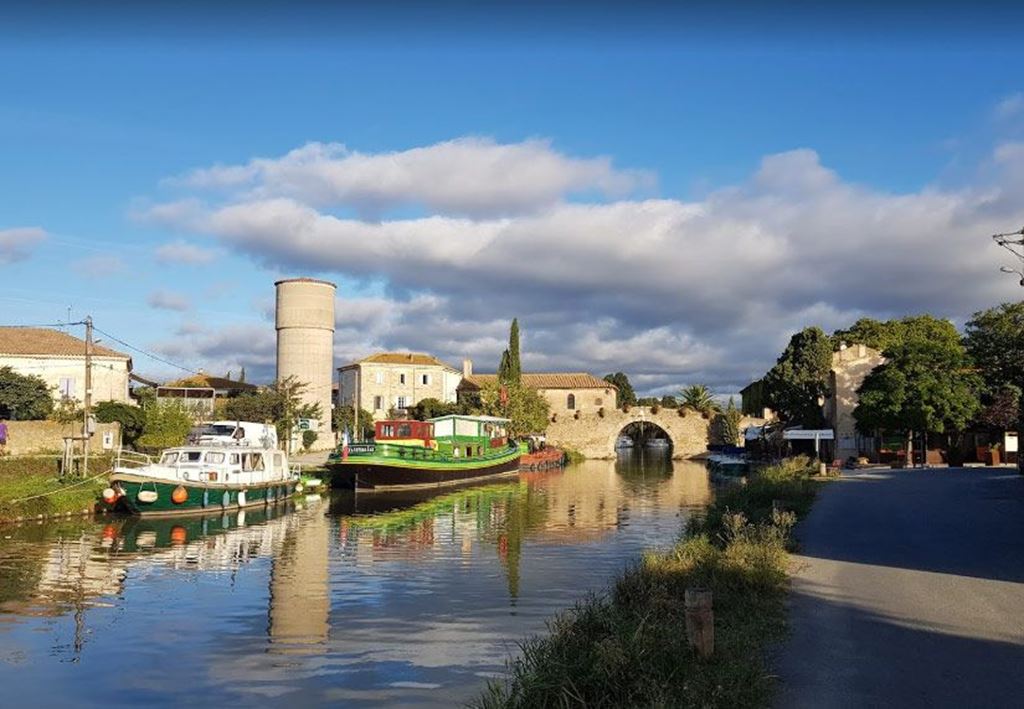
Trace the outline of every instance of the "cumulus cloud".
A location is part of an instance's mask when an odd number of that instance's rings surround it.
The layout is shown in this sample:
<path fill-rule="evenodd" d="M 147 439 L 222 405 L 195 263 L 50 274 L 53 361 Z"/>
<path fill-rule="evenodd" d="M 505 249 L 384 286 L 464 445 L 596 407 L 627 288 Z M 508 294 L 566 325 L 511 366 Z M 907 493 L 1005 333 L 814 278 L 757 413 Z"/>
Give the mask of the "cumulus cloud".
<path fill-rule="evenodd" d="M 27 259 L 35 247 L 47 238 L 47 232 L 39 227 L 21 227 L 19 228 L 0 229 L 0 266 L 9 264 Z"/>
<path fill-rule="evenodd" d="M 210 330 L 192 323 L 184 323 L 174 338 L 151 343 L 150 348 L 172 361 L 196 369 L 201 367 L 211 374 L 223 375 L 230 371 L 236 375 L 245 366 L 247 382 L 266 383 L 274 379 L 276 364 L 276 334 L 272 323 L 266 325 L 248 324 L 234 325 Z"/>
<path fill-rule="evenodd" d="M 381 297 L 338 301 L 338 359 L 354 358 L 383 347 L 433 351 L 455 364 L 465 355 L 482 358 L 478 371 L 495 364 L 513 315 L 524 324 L 524 365 L 533 370 L 584 369 L 600 374 L 620 369 L 636 376 L 645 390 L 662 391 L 697 380 L 733 390 L 767 369 L 791 332 L 811 323 L 833 330 L 863 315 L 885 317 L 925 311 L 962 320 L 974 310 L 1020 296 L 1015 284 L 999 277 L 1000 254 L 987 235 L 1024 222 L 1024 152 L 1017 143 L 998 146 L 976 184 L 953 189 L 929 186 L 899 195 L 846 181 L 808 148 L 767 156 L 747 179 L 692 201 L 659 198 L 565 201 L 566 186 L 546 190 L 525 212 L 516 194 L 483 193 L 468 185 L 493 168 L 484 150 L 483 168 L 468 169 L 453 158 L 445 170 L 425 162 L 452 195 L 465 197 L 458 209 L 440 197 L 418 198 L 435 213 L 374 221 L 336 215 L 323 207 L 358 194 L 399 194 L 377 177 L 382 163 L 362 173 L 351 164 L 335 169 L 355 154 L 305 146 L 287 159 L 196 171 L 185 182 L 197 188 L 230 188 L 228 194 L 171 225 L 206 235 L 270 268 L 380 280 L 388 287 Z M 605 183 L 590 179 L 573 184 L 604 189 Z M 587 165 L 591 162 L 559 156 L 560 160 Z"/>
<path fill-rule="evenodd" d="M 319 207 L 348 206 L 372 214 L 410 205 L 449 214 L 490 215 L 527 212 L 557 202 L 568 194 L 593 191 L 608 195 L 623 195 L 654 182 L 648 172 L 615 169 L 607 157 L 575 159 L 554 150 L 548 141 L 532 140 L 505 145 L 486 138 L 467 137 L 403 151 L 371 154 L 356 152 L 339 143 L 309 143 L 278 158 L 256 158 L 243 165 L 219 165 L 194 171 L 172 182 L 205 190 L 246 190 L 253 198 L 294 197 Z M 167 218 L 167 212 L 194 209 L 195 203 L 188 200 L 165 206 L 155 217 Z"/>
<path fill-rule="evenodd" d="M 97 254 L 97 255 L 84 258 L 72 263 L 72 268 L 81 275 L 87 278 L 96 279 L 108 278 L 126 270 L 126 265 L 120 257 L 115 255 Z"/>
<path fill-rule="evenodd" d="M 147 299 L 147 303 L 154 308 L 182 312 L 188 310 L 191 306 L 190 301 L 182 294 L 166 290 L 159 290 L 151 293 Z"/>
<path fill-rule="evenodd" d="M 1024 110 L 1024 93 L 1020 92 L 1016 92 L 1006 96 L 997 103 L 993 111 L 994 117 L 998 120 L 1007 120 L 1020 115 Z"/>
<path fill-rule="evenodd" d="M 156 258 L 160 263 L 169 264 L 204 265 L 212 262 L 217 257 L 217 251 L 180 240 L 176 240 L 159 246 L 156 250 Z"/>

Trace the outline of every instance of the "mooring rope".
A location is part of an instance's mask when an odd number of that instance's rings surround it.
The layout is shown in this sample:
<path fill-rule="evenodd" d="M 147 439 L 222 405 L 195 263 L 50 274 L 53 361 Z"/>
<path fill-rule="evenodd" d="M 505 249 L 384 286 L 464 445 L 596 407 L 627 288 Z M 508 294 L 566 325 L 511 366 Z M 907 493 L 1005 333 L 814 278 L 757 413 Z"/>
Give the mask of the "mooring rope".
<path fill-rule="evenodd" d="M 49 492 L 18 499 L 6 501 L 6 504 L 16 504 L 48 496 L 64 490 L 67 490 L 110 474 L 111 469 L 110 469 L 90 478 L 79 481 L 70 485 L 60 487 Z M 4 504 L 1 500 L 0 504 Z"/>

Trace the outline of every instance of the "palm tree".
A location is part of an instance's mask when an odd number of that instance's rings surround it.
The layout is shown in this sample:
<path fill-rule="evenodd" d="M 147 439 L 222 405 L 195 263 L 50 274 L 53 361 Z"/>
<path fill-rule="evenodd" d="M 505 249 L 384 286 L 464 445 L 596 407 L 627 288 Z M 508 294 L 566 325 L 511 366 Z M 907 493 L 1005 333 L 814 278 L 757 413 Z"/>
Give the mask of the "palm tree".
<path fill-rule="evenodd" d="M 710 416 L 721 412 L 721 406 L 713 397 L 711 390 L 706 385 L 700 384 L 687 386 L 680 390 L 680 398 L 681 406 L 688 407 L 706 416 Z"/>

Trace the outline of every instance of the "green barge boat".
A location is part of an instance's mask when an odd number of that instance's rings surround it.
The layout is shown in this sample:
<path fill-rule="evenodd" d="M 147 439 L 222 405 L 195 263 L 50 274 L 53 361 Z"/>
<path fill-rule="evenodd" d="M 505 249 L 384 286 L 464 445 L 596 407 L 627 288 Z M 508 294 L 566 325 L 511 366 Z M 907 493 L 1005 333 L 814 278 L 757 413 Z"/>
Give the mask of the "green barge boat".
<path fill-rule="evenodd" d="M 447 487 L 477 481 L 518 474 L 520 457 L 526 452 L 526 446 L 509 439 L 507 433 L 508 419 L 495 417 L 450 415 L 424 421 L 402 420 L 387 420 L 376 422 L 374 442 L 349 444 L 346 439 L 328 458 L 327 466 L 331 473 L 332 485 L 362 492 L 383 492 L 399 490 Z"/>
<path fill-rule="evenodd" d="M 281 503 L 303 489 L 298 473 L 290 469 L 284 452 L 272 449 L 232 445 L 202 444 L 168 449 L 155 461 L 141 454 L 120 454 L 101 497 L 110 508 L 138 515 L 168 515 L 207 512 Z"/>

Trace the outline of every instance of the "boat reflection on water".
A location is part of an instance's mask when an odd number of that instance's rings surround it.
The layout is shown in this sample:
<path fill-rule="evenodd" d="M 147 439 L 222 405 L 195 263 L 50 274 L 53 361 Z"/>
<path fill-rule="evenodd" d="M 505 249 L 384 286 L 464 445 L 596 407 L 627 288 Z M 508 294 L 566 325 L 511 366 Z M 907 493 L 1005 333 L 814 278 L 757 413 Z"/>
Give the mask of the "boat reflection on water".
<path fill-rule="evenodd" d="M 406 491 L 361 497 L 339 491 L 326 499 L 198 517 L 162 519 L 132 518 L 25 525 L 7 528 L 0 540 L 0 648 L 17 648 L 21 672 L 10 662 L 0 662 L 0 680 L 13 691 L 35 691 L 45 706 L 74 702 L 85 687 L 95 697 L 125 698 L 120 678 L 130 676 L 136 686 L 160 686 L 162 702 L 184 703 L 201 691 L 205 703 L 292 701 L 298 706 L 325 703 L 348 705 L 412 704 L 446 706 L 463 703 L 478 691 L 486 676 L 501 671 L 510 646 L 591 589 L 598 588 L 645 549 L 673 542 L 689 510 L 707 503 L 711 492 L 705 467 L 639 451 L 614 461 L 587 461 L 562 471 L 525 473 L 509 480 L 446 491 Z M 169 685 L 152 658 L 173 654 L 188 682 Z M 68 668 L 83 657 L 93 666 L 118 666 L 118 673 L 82 673 Z M 16 650 L 0 650 L 1 660 Z"/>

